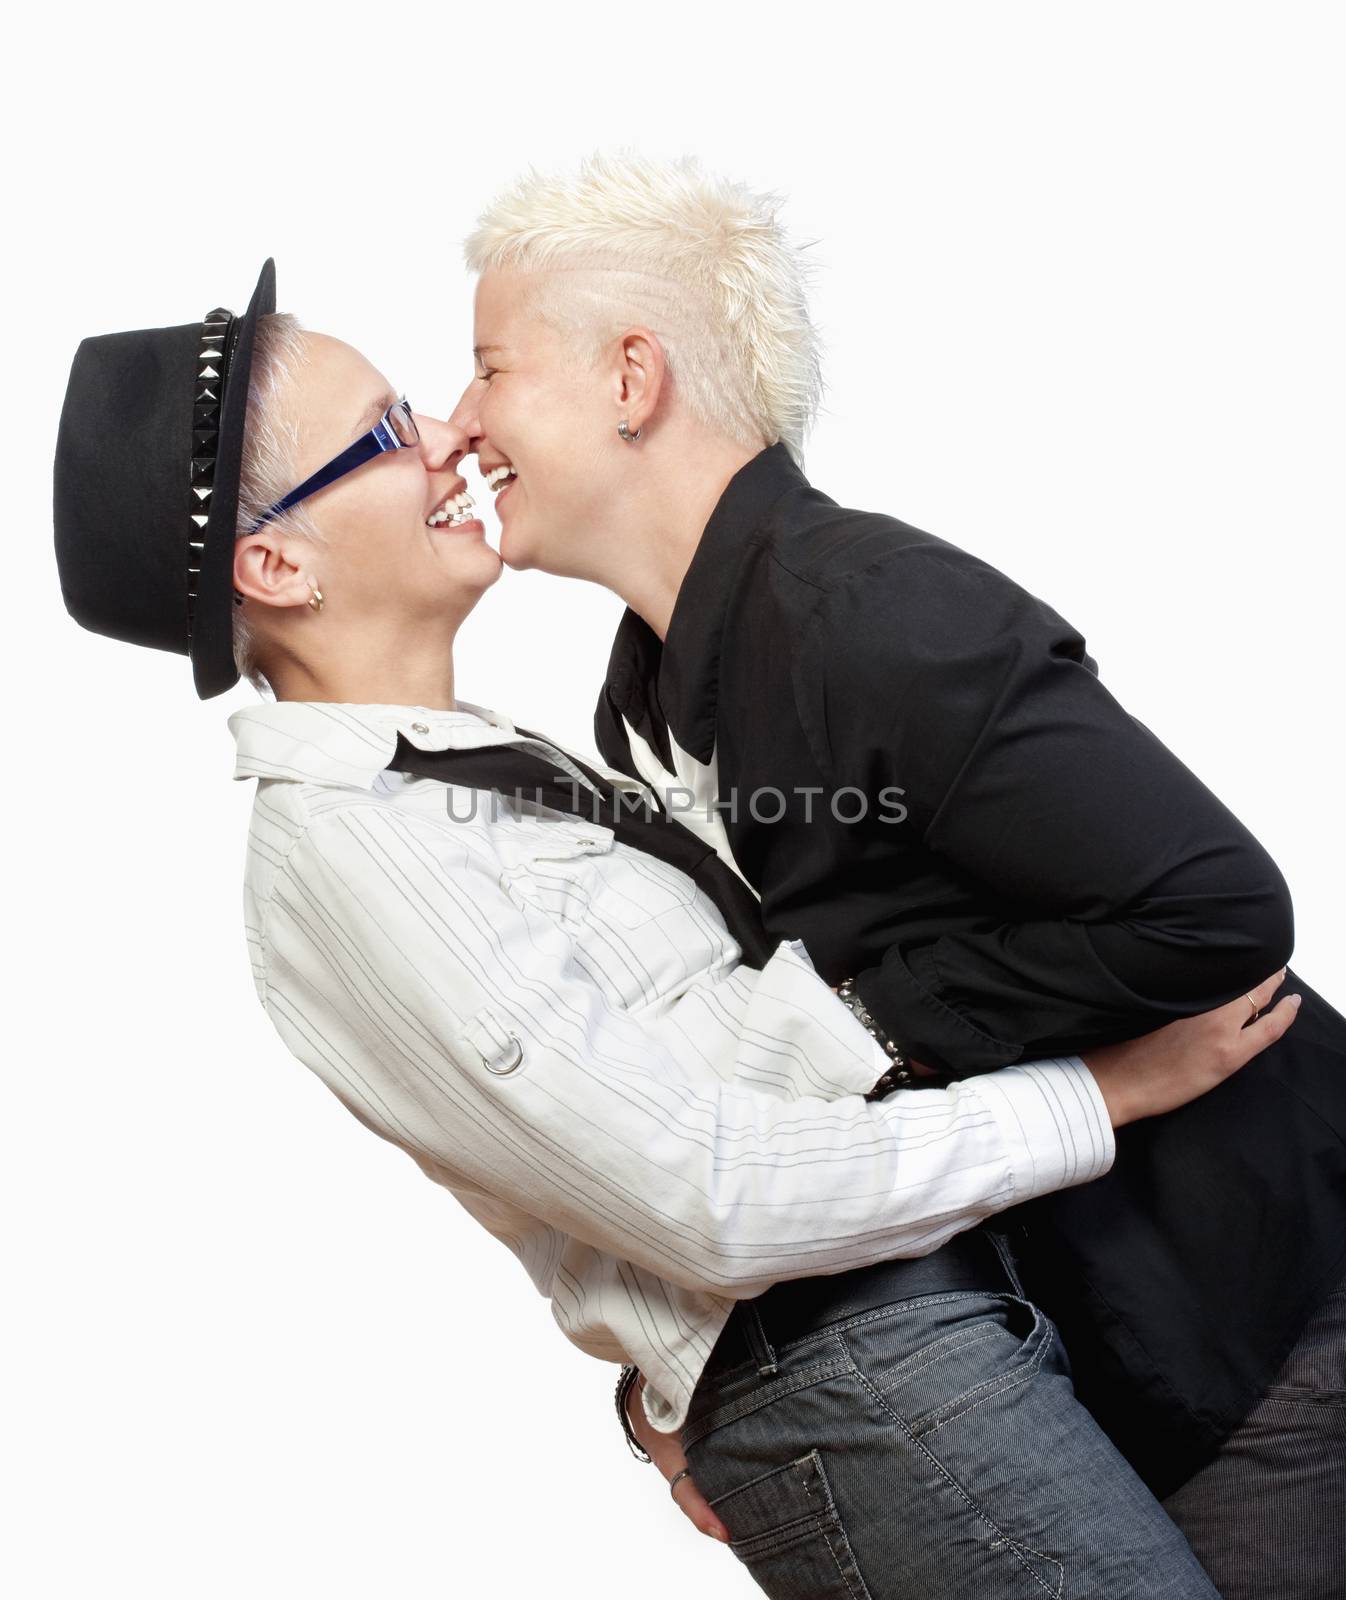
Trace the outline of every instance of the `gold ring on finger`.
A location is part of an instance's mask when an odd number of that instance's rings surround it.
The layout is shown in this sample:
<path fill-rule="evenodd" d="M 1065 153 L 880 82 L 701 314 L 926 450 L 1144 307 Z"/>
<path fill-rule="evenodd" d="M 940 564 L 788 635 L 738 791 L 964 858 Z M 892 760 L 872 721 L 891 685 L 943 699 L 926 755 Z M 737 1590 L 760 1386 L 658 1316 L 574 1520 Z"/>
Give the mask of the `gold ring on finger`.
<path fill-rule="evenodd" d="M 1260 1013 L 1260 1009 L 1251 994 L 1245 993 L 1245 998 L 1247 998 L 1252 1006 L 1253 1010 L 1252 1017 L 1253 1021 Z"/>

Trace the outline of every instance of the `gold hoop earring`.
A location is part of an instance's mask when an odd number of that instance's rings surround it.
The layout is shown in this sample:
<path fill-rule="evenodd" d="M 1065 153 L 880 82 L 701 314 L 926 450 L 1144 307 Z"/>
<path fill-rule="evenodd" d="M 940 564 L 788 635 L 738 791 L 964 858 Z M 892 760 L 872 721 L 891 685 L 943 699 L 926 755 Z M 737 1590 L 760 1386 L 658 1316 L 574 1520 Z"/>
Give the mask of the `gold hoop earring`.
<path fill-rule="evenodd" d="M 309 585 L 312 591 L 311 597 L 308 602 L 309 607 L 319 612 L 322 610 L 324 602 L 323 596 L 319 588 L 310 580 Z"/>

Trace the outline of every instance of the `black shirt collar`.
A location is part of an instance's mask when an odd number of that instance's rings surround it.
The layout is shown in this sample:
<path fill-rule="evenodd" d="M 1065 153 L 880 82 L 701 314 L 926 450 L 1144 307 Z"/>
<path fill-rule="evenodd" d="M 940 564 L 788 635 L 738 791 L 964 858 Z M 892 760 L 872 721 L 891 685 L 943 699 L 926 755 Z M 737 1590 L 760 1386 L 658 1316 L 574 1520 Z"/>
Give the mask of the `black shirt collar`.
<path fill-rule="evenodd" d="M 754 535 L 767 526 L 771 507 L 789 490 L 807 486 L 807 480 L 782 441 L 752 456 L 731 478 L 711 514 L 677 594 L 664 643 L 638 614 L 628 607 L 619 624 L 609 662 L 606 690 L 617 710 L 652 744 L 666 765 L 672 767 L 663 727 L 664 719 L 680 746 L 701 762 L 709 762 L 714 751 L 720 655 L 730 597 L 744 574 Z"/>

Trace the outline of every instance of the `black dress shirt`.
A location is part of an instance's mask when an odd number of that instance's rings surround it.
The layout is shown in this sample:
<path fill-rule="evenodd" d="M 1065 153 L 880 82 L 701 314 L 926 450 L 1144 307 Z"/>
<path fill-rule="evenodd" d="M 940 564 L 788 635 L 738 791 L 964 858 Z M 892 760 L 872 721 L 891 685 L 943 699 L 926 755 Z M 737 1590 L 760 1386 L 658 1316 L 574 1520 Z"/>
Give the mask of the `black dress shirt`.
<path fill-rule="evenodd" d="M 764 922 L 773 936 L 801 938 L 829 983 L 851 975 L 871 1013 L 910 1055 L 959 1076 L 1130 1037 L 1233 999 L 1283 966 L 1293 950 L 1292 901 L 1277 865 L 1229 809 L 1103 686 L 1082 634 L 1046 603 L 959 546 L 885 515 L 846 509 L 812 486 L 780 443 L 751 459 L 725 487 L 682 583 L 664 642 L 631 610 L 620 623 L 596 717 L 596 740 L 608 764 L 648 779 L 651 754 L 677 782 L 695 767 L 709 775 L 734 861 L 761 895 Z M 1110 1176 L 1024 1209 L 1015 1238 L 1033 1287 L 1064 1331 L 1081 1394 L 1156 1487 L 1180 1483 L 1246 1413 L 1317 1300 L 1346 1268 L 1346 1021 L 1296 976 L 1305 1005 L 1286 1039 L 1216 1092 L 1180 1113 L 1123 1128 Z"/>

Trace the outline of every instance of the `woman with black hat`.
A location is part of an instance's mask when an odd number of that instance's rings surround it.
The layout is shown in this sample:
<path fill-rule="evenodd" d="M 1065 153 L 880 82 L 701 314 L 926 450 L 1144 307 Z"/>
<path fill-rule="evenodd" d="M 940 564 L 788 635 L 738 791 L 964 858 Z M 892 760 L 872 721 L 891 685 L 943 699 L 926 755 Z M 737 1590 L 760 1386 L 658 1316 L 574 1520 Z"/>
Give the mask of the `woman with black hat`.
<path fill-rule="evenodd" d="M 73 364 L 55 456 L 55 543 L 67 609 L 87 629 L 189 657 L 202 699 L 230 689 L 242 671 L 275 697 L 232 714 L 237 777 L 258 779 L 244 887 L 257 993 L 283 1040 L 373 1132 L 398 1145 L 518 1256 L 569 1338 L 588 1353 L 641 1369 L 646 1420 L 674 1438 L 708 1359 L 768 1362 L 752 1302 L 773 1287 L 832 1279 L 839 1295 L 869 1295 L 899 1261 L 904 1289 L 959 1302 L 959 1326 L 1014 1373 L 1033 1350 L 1024 1419 L 1057 1424 L 1070 1375 L 1052 1325 L 1023 1299 L 1001 1240 L 982 1224 L 1004 1206 L 1099 1176 L 1115 1159 L 1114 1127 L 1181 1105 L 1224 1079 L 1289 1027 L 1295 1007 L 1285 1000 L 1245 1029 L 1243 1001 L 1124 1044 L 935 1087 L 896 1089 L 883 1052 L 815 974 L 801 945 L 768 940 L 743 882 L 703 843 L 646 801 L 638 786 L 454 696 L 453 645 L 457 627 L 501 572 L 457 472 L 467 441 L 447 424 L 414 413 L 358 351 L 274 315 L 274 268 L 267 262 L 245 315 L 86 339 Z M 1079 1406 L 1042 1469 L 1069 1478 L 1080 1559 L 1110 1594 L 1213 1595 L 1183 1539 Z M 774 1483 L 785 1500 L 752 1507 L 752 1515 L 791 1519 L 789 1496 L 823 1497 L 829 1513 L 791 1546 L 787 1563 L 747 1520 L 730 1531 L 768 1593 L 856 1594 L 865 1525 L 843 1527 L 826 1480 L 865 1462 L 857 1441 L 852 1462 L 814 1452 Z M 953 1592 L 995 1593 L 1021 1555 L 1013 1538 L 965 1543 Z M 810 1292 L 795 1306 L 802 1337 L 837 1333 L 837 1305 Z M 930 1363 L 928 1403 L 944 1405 L 948 1364 Z M 699 1526 L 724 1533 L 710 1506 L 698 1507 Z M 840 1385 L 841 1417 L 864 1402 Z M 1279 983 L 1275 974 L 1252 997 L 1265 1004 Z"/>

